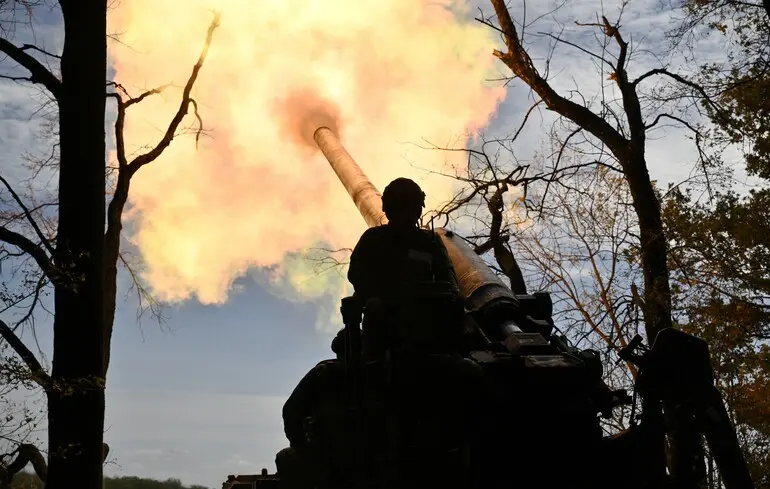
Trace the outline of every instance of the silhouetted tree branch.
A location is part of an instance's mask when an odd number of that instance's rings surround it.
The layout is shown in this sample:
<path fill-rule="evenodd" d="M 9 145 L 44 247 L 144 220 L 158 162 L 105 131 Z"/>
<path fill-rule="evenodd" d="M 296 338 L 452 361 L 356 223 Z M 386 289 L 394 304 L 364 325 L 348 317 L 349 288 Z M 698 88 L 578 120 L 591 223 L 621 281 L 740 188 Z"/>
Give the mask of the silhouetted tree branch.
<path fill-rule="evenodd" d="M 33 444 L 24 443 L 19 445 L 10 455 L 16 455 L 15 459 L 5 467 L 0 466 L 0 477 L 5 476 L 6 480 L 0 480 L 0 489 L 4 489 L 9 488 L 15 475 L 23 470 L 28 464 L 32 464 L 35 473 L 44 484 L 47 481 L 48 469 L 46 461 L 39 449 Z M 102 443 L 103 462 L 107 459 L 110 449 L 108 444 Z"/>
<path fill-rule="evenodd" d="M 128 162 L 125 152 L 124 129 L 126 110 L 133 105 L 139 103 L 147 97 L 162 92 L 168 85 L 149 90 L 134 98 L 129 97 L 127 101 L 117 92 L 108 93 L 108 97 L 116 99 L 118 113 L 115 125 L 116 148 L 119 168 L 114 194 L 107 211 L 107 229 L 105 235 L 105 296 L 109 306 L 105 311 L 110 326 L 105 330 L 104 343 L 108 346 L 111 339 L 117 289 L 117 264 L 119 259 L 120 235 L 122 228 L 122 213 L 128 198 L 131 178 L 143 166 L 156 160 L 172 142 L 182 121 L 188 112 L 190 105 L 194 106 L 196 118 L 201 123 L 194 100 L 191 96 L 192 89 L 205 60 L 215 31 L 219 24 L 221 14 L 215 14 L 214 18 L 209 26 L 202 51 L 184 87 L 179 108 L 171 120 L 161 141 L 152 149 Z M 109 362 L 109 348 L 105 348 L 105 367 Z M 196 137 L 196 141 L 203 127 L 199 125 L 199 131 Z M 123 88 L 118 84 L 114 85 L 118 88 Z"/>
<path fill-rule="evenodd" d="M 51 379 L 35 356 L 4 321 L 0 320 L 0 335 L 11 347 L 19 356 L 30 370 L 32 378 L 44 388 L 49 388 L 51 384 Z"/>
<path fill-rule="evenodd" d="M 507 7 L 502 0 L 491 0 L 499 21 L 500 29 L 504 34 L 507 52 L 495 51 L 495 55 L 509 67 L 514 74 L 532 88 L 545 102 L 550 109 L 567 118 L 606 144 L 621 166 L 630 187 L 639 222 L 642 239 L 642 261 L 645 274 L 645 299 L 649 307 L 649 315 L 646 319 L 649 338 L 654 338 L 658 331 L 671 325 L 671 309 L 666 260 L 666 245 L 660 215 L 660 208 L 649 175 L 645 159 L 645 126 L 638 96 L 633 83 L 629 81 L 625 67 L 627 56 L 628 44 L 617 29 L 605 18 L 600 26 L 606 35 L 616 40 L 619 50 L 613 77 L 622 95 L 623 105 L 629 129 L 629 138 L 625 137 L 601 117 L 587 108 L 559 95 L 539 73 L 520 41 Z"/>
<path fill-rule="evenodd" d="M 32 46 L 27 45 L 20 48 L 6 39 L 0 37 L 0 51 L 6 54 L 29 72 L 30 76 L 26 79 L 32 83 L 41 84 L 57 99 L 60 97 L 61 81 L 57 78 L 43 65 L 36 59 L 24 51 Z"/>
<path fill-rule="evenodd" d="M 6 179 L 0 176 L 0 183 L 1 181 L 12 196 L 13 199 L 22 210 L 27 220 L 34 230 L 41 243 L 52 256 L 54 255 L 54 250 L 50 242 L 50 238 L 43 233 L 38 224 L 25 204 Z"/>
<path fill-rule="evenodd" d="M 50 258 L 41 247 L 22 234 L 16 232 L 8 229 L 0 225 L 0 240 L 18 248 L 33 258 L 40 268 L 52 281 L 57 281 L 58 275 Z"/>

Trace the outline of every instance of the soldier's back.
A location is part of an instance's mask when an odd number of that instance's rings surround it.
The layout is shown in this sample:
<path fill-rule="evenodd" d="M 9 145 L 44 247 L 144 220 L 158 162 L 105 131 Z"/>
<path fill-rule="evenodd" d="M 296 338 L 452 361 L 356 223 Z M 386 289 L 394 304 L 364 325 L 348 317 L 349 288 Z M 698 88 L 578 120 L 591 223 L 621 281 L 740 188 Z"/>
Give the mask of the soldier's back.
<path fill-rule="evenodd" d="M 366 296 L 390 297 L 402 293 L 406 285 L 432 281 L 438 269 L 443 269 L 451 266 L 446 257 L 441 251 L 442 247 L 440 240 L 432 231 L 416 228 L 399 228 L 388 225 L 368 229 L 362 236 L 351 257 L 349 278 L 357 291 L 362 290 Z"/>

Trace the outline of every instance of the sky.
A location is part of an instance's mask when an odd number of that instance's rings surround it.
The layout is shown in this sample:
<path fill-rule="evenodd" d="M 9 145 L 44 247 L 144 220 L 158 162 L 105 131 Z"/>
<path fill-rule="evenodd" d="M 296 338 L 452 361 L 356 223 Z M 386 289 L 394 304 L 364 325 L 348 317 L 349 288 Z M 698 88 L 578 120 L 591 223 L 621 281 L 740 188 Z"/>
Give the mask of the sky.
<path fill-rule="evenodd" d="M 285 294 L 271 285 L 267 273 L 247 261 L 235 273 L 224 300 L 202 304 L 194 294 L 165 308 L 166 320 L 161 326 L 148 315 L 137 321 L 137 300 L 128 288 L 128 278 L 122 274 L 108 382 L 105 440 L 112 446 L 107 475 L 133 475 L 162 479 L 173 477 L 190 484 L 218 487 L 228 474 L 257 473 L 263 466 L 274 471 L 274 454 L 287 444 L 282 431 L 281 407 L 299 379 L 320 360 L 331 357 L 330 342 L 340 323 L 333 317 L 341 289 L 327 289 L 315 294 Z M 51 143 L 39 135 L 39 94 L 34 88 L 0 79 L 0 174 L 16 182 L 25 172 L 19 162 L 26 151 L 46 153 Z M 648 50 L 667 56 L 660 48 L 671 14 L 659 11 L 657 0 L 631 0 L 621 21 L 623 33 L 639 50 L 631 76 L 660 65 Z M 529 28 L 529 39 L 536 63 L 540 63 L 548 48 L 547 39 L 535 34 L 555 28 L 554 18 L 561 22 L 570 41 L 584 45 L 596 46 L 591 28 L 576 27 L 573 21 L 591 22 L 603 11 L 614 20 L 621 2 L 612 0 L 574 0 Z M 691 142 L 682 131 L 668 130 L 664 137 L 649 142 L 648 161 L 652 178 L 664 183 L 681 181 L 689 174 L 696 156 Z M 602 81 L 591 63 L 575 49 L 562 45 L 556 49 L 550 67 L 552 84 L 558 89 L 569 90 L 579 85 L 585 93 L 597 93 Z M 515 80 L 504 92 L 502 101 L 483 127 L 485 135 L 509 135 L 531 103 L 531 94 Z M 61 48 L 61 21 L 56 11 L 37 12 L 34 35 L 19 29 L 12 39 L 19 44 L 30 39 L 51 52 Z M 548 127 L 548 115 L 535 114 L 516 147 L 524 161 L 539 148 Z M 351 237 L 365 228 L 352 204 L 338 209 L 332 221 L 351 230 L 343 244 L 352 247 Z M 535 19 L 552 8 L 554 2 L 528 2 L 526 15 L 521 1 L 510 2 L 514 19 Z M 45 355 L 50 360 L 51 319 L 42 314 L 37 319 L 37 338 Z M 699 53 L 706 59 L 720 41 L 712 38 L 701 45 Z M 346 197 L 342 187 L 323 187 L 343 202 Z M 383 169 L 375 183 L 398 176 Z M 1 60 L 0 71 L 13 73 L 9 60 Z M 471 3 L 489 13 L 488 1 L 478 0 Z M 215 258 L 202 256 L 199 265 L 206 268 L 208 258 L 215 267 Z M 305 286 L 312 288 L 314 277 L 305 276 Z M 35 345 L 28 331 L 23 338 L 28 345 Z M 253 244 L 272 239 L 266 233 Z"/>

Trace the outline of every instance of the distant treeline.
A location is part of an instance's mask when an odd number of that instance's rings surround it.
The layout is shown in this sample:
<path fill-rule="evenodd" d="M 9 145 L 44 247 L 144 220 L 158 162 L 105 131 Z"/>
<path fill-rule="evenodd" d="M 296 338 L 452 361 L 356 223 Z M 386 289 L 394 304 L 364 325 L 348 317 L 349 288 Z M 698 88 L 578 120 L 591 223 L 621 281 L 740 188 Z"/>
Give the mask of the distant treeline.
<path fill-rule="evenodd" d="M 180 480 L 176 479 L 168 479 L 164 481 L 131 476 L 114 478 L 104 477 L 104 489 L 210 489 L 204 486 L 198 485 L 187 486 L 182 484 Z M 10 489 L 42 489 L 44 485 L 35 474 L 23 472 L 15 475 Z"/>

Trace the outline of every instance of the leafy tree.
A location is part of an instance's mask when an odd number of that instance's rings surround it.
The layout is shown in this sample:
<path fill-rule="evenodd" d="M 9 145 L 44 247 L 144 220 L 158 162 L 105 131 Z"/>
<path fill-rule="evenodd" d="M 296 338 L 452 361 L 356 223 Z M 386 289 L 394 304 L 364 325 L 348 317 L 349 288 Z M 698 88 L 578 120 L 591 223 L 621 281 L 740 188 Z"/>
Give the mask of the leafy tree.
<path fill-rule="evenodd" d="M 766 340 L 770 338 L 770 227 L 770 211 L 767 191 L 755 192 L 741 198 L 733 193 L 716 196 L 713 204 L 699 203 L 692 197 L 692 193 L 675 190 L 665 204 L 663 215 L 671 241 L 670 256 L 674 301 L 678 306 L 676 321 L 681 328 L 699 336 L 710 343 L 718 387 L 722 391 L 735 422 L 757 487 L 770 487 L 770 350 Z"/>
<path fill-rule="evenodd" d="M 737 149 L 750 180 L 749 191 L 745 193 L 745 186 L 735 184 L 716 190 L 709 188 L 674 189 L 664 207 L 663 215 L 672 243 L 670 257 L 674 281 L 674 293 L 683 305 L 676 322 L 708 340 L 714 350 L 718 379 L 736 421 L 757 487 L 770 487 L 770 351 L 767 345 L 770 333 L 770 191 L 767 184 L 770 179 L 770 65 L 770 3 L 729 0 L 689 0 L 683 4 L 679 25 L 669 34 L 674 42 L 685 44 L 695 58 L 698 44 L 704 36 L 722 36 L 727 60 L 720 63 L 706 63 L 696 67 L 702 83 L 727 110 L 719 114 L 707 109 L 706 114 L 713 125 L 712 152 L 724 158 L 726 150 Z M 696 192 L 709 190 L 709 199 L 704 201 Z"/>

